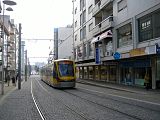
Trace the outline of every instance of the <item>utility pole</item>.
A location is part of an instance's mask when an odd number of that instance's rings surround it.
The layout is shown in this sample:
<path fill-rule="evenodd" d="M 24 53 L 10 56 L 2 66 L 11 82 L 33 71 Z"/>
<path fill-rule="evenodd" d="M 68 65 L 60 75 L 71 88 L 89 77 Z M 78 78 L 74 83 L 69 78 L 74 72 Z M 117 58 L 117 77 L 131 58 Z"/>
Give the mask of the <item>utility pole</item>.
<path fill-rule="evenodd" d="M 18 48 L 19 53 L 18 60 L 18 89 L 21 89 L 21 31 L 22 27 L 21 29 L 21 23 L 19 23 L 19 48 L 18 46 L 19 50 Z"/>
<path fill-rule="evenodd" d="M 25 81 L 27 81 L 27 72 L 28 74 L 27 70 L 28 72 L 27 67 L 28 67 L 27 62 L 27 49 L 25 52 Z"/>
<path fill-rule="evenodd" d="M 75 45 L 74 38 L 75 40 L 74 35 L 74 25 L 75 27 L 74 20 L 74 11 L 75 13 L 74 8 L 74 0 L 72 0 L 73 4 L 73 59 L 75 62 L 75 47 L 74 49 Z"/>

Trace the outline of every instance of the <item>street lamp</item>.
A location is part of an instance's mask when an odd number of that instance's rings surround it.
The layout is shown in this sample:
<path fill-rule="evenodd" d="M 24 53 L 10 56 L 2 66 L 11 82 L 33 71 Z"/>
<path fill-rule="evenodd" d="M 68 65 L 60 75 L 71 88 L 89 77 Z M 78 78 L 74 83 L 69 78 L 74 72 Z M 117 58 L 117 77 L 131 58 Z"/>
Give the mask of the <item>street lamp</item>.
<path fill-rule="evenodd" d="M 16 5 L 16 2 L 9 0 L 4 0 L 3 3 L 3 14 L 2 18 L 3 16 L 2 27 L 3 25 L 2 32 L 2 88 L 1 86 L 2 90 L 1 89 L 2 92 L 2 96 L 4 93 L 4 32 L 5 34 L 4 25 L 4 17 L 5 5 L 10 5 L 11 6 Z M 9 7 L 5 10 L 9 11 L 13 11 L 14 10 L 10 7 Z"/>

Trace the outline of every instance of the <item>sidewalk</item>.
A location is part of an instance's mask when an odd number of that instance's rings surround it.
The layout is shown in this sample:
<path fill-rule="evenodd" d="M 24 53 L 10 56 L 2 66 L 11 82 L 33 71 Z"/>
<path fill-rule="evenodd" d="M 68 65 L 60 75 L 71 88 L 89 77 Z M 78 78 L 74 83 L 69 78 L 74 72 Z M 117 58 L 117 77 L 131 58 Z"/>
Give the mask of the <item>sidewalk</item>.
<path fill-rule="evenodd" d="M 1 92 L 2 88 L 1 89 L 2 85 L 0 81 L 0 100 L 8 94 L 6 93 L 8 93 L 14 89 L 15 88 L 17 87 L 11 83 L 13 82 L 11 80 L 9 85 L 9 87 L 7 83 L 4 83 L 4 95 L 2 95 L 2 90 Z"/>
<path fill-rule="evenodd" d="M 133 93 L 148 94 L 156 94 L 160 96 L 160 89 L 152 90 L 154 89 L 149 89 L 148 91 L 143 87 L 125 85 L 121 84 L 111 83 L 102 81 L 88 80 L 77 79 L 76 83 L 77 82 L 85 84 L 93 85 L 107 88 L 112 89 L 124 91 Z"/>

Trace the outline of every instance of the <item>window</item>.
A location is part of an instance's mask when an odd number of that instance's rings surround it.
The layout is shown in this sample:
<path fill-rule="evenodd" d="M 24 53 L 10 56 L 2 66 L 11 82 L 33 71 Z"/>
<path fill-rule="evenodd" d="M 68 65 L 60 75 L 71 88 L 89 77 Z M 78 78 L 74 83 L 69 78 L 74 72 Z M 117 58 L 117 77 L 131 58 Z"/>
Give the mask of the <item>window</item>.
<path fill-rule="evenodd" d="M 75 15 L 77 12 L 77 6 L 75 9 Z"/>
<path fill-rule="evenodd" d="M 119 12 L 126 8 L 127 6 L 127 0 L 122 0 L 118 2 L 118 12 Z"/>
<path fill-rule="evenodd" d="M 86 21 L 86 10 L 84 10 L 83 13 L 83 23 L 87 22 Z"/>
<path fill-rule="evenodd" d="M 93 28 L 93 23 L 89 24 L 89 32 L 91 32 Z"/>
<path fill-rule="evenodd" d="M 159 23 L 160 19 L 160 10 L 158 10 L 152 13 L 153 14 L 146 15 L 142 17 L 139 19 L 138 18 L 139 33 L 139 42 L 141 42 L 151 39 L 155 38 L 160 37 L 160 21 Z"/>
<path fill-rule="evenodd" d="M 75 29 L 77 26 L 77 20 L 75 23 Z"/>
<path fill-rule="evenodd" d="M 140 36 L 139 42 L 140 40 L 140 42 L 153 38 L 152 29 L 151 25 L 152 27 L 151 21 L 151 16 L 147 16 L 146 18 L 143 18 L 139 20 L 139 28 L 140 34 L 139 33 Z"/>
<path fill-rule="evenodd" d="M 86 26 L 84 26 L 80 31 L 80 40 L 87 38 L 86 37 Z"/>
<path fill-rule="evenodd" d="M 86 10 L 84 10 L 80 16 L 80 25 L 81 25 L 86 22 Z"/>
<path fill-rule="evenodd" d="M 81 13 L 80 18 L 80 26 L 81 26 L 83 22 L 83 17 Z"/>
<path fill-rule="evenodd" d="M 84 8 L 86 3 L 85 4 L 85 0 L 80 0 L 80 11 Z"/>
<path fill-rule="evenodd" d="M 75 36 L 75 41 L 77 41 L 77 33 Z"/>
<path fill-rule="evenodd" d="M 117 32 L 118 38 L 117 47 L 121 47 L 125 45 L 131 44 L 132 42 L 132 32 L 131 23 L 130 23 L 128 24 L 127 24 L 119 28 L 118 28 Z"/>
<path fill-rule="evenodd" d="M 88 9 L 88 14 L 90 14 L 92 12 L 93 6 L 92 4 L 91 4 Z"/>
<path fill-rule="evenodd" d="M 87 44 L 85 44 L 84 47 L 83 51 L 85 51 L 83 53 L 85 58 L 87 55 Z"/>
<path fill-rule="evenodd" d="M 89 56 L 93 56 L 94 54 L 94 50 L 93 52 L 94 48 L 94 44 L 91 44 L 91 42 L 89 42 Z"/>

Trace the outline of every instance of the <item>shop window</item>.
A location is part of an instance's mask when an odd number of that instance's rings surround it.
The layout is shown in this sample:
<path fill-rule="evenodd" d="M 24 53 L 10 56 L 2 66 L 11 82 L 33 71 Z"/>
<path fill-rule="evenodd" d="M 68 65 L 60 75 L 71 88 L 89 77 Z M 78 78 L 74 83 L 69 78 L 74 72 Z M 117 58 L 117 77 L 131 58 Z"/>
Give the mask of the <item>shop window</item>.
<path fill-rule="evenodd" d="M 82 67 L 79 67 L 79 78 L 81 78 L 82 80 L 83 76 L 83 71 Z"/>
<path fill-rule="evenodd" d="M 93 70 L 93 66 L 89 66 L 89 79 L 93 79 L 93 75 L 94 71 Z"/>
<path fill-rule="evenodd" d="M 84 79 L 88 79 L 88 72 L 87 67 L 84 67 Z"/>
<path fill-rule="evenodd" d="M 116 66 L 110 66 L 109 73 L 109 81 L 114 82 L 116 81 Z"/>
<path fill-rule="evenodd" d="M 151 39 L 153 38 L 152 23 L 151 16 L 146 16 L 148 17 L 142 18 L 139 20 L 139 35 L 140 39 L 139 40 L 140 42 Z"/>
<path fill-rule="evenodd" d="M 99 71 L 99 66 L 95 66 L 95 79 L 98 80 L 99 80 L 100 76 Z"/>
<path fill-rule="evenodd" d="M 107 79 L 107 66 L 101 66 L 101 71 L 100 69 L 101 76 L 101 80 L 106 81 Z"/>
<path fill-rule="evenodd" d="M 155 68 L 157 68 L 156 72 L 157 72 L 156 76 L 156 80 L 160 81 L 160 57 L 158 57 L 157 60 L 157 67 Z"/>
<path fill-rule="evenodd" d="M 144 16 L 139 19 L 138 19 L 139 35 L 139 42 L 141 42 L 152 39 L 159 37 L 160 37 L 160 21 L 159 23 L 160 19 L 160 9 L 158 10 L 154 12 L 153 12 L 150 14 Z"/>
<path fill-rule="evenodd" d="M 150 67 L 146 68 L 136 68 L 135 71 L 135 85 L 145 86 L 144 85 L 145 80 L 144 79 L 146 74 L 149 74 L 150 78 L 150 84 L 151 82 L 151 68 Z"/>
<path fill-rule="evenodd" d="M 132 30 L 131 23 L 128 24 L 123 26 L 117 29 L 118 40 L 117 43 L 117 47 L 121 47 L 125 45 L 128 45 L 132 43 Z"/>

